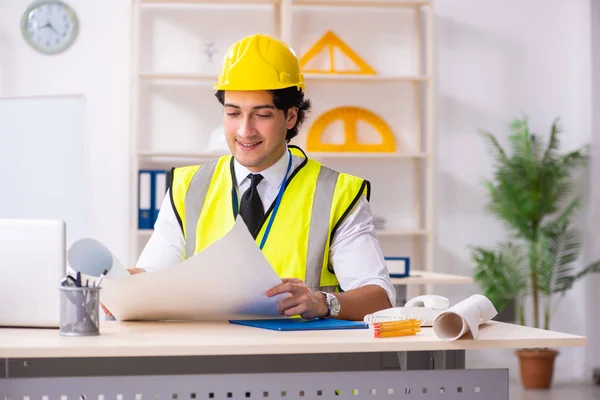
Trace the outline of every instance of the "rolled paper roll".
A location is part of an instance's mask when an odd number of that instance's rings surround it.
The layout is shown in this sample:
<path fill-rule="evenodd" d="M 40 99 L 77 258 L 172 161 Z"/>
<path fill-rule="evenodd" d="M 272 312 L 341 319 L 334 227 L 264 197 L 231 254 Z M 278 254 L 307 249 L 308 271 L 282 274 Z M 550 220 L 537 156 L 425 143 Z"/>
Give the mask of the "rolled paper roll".
<path fill-rule="evenodd" d="M 470 331 L 474 339 L 478 339 L 479 325 L 487 322 L 497 315 L 497 311 L 489 299 L 482 295 L 476 294 L 460 302 L 439 314 L 435 319 L 433 323 L 433 329 L 437 336 L 442 340 L 453 341 L 458 339 Z"/>

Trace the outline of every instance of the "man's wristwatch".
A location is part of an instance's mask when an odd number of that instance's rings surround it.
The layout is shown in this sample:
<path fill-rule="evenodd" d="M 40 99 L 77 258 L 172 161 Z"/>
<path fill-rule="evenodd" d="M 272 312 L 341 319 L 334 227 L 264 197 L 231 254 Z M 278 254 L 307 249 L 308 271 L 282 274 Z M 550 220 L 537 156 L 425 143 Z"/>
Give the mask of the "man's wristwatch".
<path fill-rule="evenodd" d="M 323 294 L 324 294 L 326 300 L 326 304 L 328 308 L 328 314 L 325 316 L 327 317 L 334 316 L 332 317 L 338 316 L 340 311 L 341 307 L 339 300 L 337 297 L 330 293 L 324 292 L 319 292 Z"/>

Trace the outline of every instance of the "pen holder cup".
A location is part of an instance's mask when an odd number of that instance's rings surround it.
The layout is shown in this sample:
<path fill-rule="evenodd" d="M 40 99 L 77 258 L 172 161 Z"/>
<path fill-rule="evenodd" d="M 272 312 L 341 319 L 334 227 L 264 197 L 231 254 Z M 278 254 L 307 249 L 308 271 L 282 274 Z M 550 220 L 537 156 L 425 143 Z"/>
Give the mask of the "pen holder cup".
<path fill-rule="evenodd" d="M 61 294 L 60 325 L 59 334 L 63 336 L 88 336 L 99 335 L 99 322 L 100 318 L 99 305 L 99 299 L 100 287 L 60 287 Z"/>

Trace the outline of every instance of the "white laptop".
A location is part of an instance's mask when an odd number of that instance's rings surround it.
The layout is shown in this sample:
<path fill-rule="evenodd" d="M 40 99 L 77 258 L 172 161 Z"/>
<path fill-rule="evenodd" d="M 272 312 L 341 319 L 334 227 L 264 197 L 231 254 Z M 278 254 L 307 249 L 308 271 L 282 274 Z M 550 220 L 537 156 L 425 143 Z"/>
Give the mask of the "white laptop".
<path fill-rule="evenodd" d="M 64 222 L 57 220 L 17 219 L 0 219 L 0 327 L 41 327 L 58 328 L 60 311 L 60 282 L 66 274 L 66 226 Z"/>

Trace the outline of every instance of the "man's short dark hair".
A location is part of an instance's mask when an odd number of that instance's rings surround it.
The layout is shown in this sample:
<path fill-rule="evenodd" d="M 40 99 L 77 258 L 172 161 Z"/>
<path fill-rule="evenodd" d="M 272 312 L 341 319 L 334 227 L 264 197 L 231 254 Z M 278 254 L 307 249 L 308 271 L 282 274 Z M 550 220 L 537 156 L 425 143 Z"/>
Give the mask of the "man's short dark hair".
<path fill-rule="evenodd" d="M 269 91 L 273 94 L 273 102 L 276 108 L 284 111 L 284 114 L 287 118 L 287 113 L 290 108 L 295 107 L 299 109 L 295 126 L 287 131 L 286 140 L 288 142 L 298 134 L 299 128 L 305 120 L 306 114 L 311 108 L 311 104 L 310 100 L 304 98 L 304 92 L 294 87 L 272 90 Z M 224 104 L 224 90 L 219 90 L 214 94 L 222 105 Z"/>

